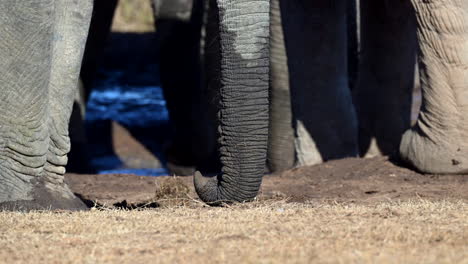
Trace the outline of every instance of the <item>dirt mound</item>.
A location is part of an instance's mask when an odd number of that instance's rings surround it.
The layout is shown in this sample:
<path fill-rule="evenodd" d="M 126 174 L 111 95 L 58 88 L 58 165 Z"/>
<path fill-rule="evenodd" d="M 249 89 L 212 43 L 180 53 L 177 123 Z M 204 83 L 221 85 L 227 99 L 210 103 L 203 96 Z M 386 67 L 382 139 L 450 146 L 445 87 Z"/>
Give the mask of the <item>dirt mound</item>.
<path fill-rule="evenodd" d="M 266 176 L 262 190 L 265 196 L 272 192 L 289 197 L 294 201 L 321 200 L 352 201 L 362 203 L 371 203 L 386 200 L 405 200 L 419 198 L 440 200 L 441 199 L 461 199 L 468 200 L 468 175 L 423 175 L 402 167 L 397 166 L 384 157 L 366 159 L 352 158 L 328 162 L 320 165 L 295 169 L 276 175 Z"/>
<path fill-rule="evenodd" d="M 423 175 L 402 167 L 397 166 L 384 157 L 365 159 L 352 158 L 328 162 L 323 164 L 290 170 L 283 173 L 264 176 L 263 182 L 259 199 L 281 198 L 296 202 L 315 201 L 329 201 L 363 203 L 369 204 L 390 200 L 408 200 L 422 198 L 429 200 L 468 200 L 468 175 Z M 132 206 L 153 204 L 159 201 L 194 201 L 197 197 L 194 191 L 191 177 L 147 177 L 125 174 L 91 175 L 67 174 L 66 179 L 72 190 L 86 200 L 107 205 L 117 205 Z"/>

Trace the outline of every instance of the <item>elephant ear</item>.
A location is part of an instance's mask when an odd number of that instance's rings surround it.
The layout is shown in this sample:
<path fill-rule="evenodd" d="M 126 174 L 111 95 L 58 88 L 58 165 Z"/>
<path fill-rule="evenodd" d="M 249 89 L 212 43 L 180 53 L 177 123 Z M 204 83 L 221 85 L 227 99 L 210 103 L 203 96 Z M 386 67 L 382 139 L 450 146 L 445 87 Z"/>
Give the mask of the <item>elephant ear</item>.
<path fill-rule="evenodd" d="M 248 0 L 233 1 L 227 0 L 218 0 L 216 4 L 213 0 L 210 4 L 210 12 L 217 12 L 219 16 L 209 15 L 210 19 L 217 19 L 219 36 L 220 68 L 220 78 L 219 87 L 213 87 L 219 91 L 219 108 L 218 112 L 219 122 L 219 136 L 218 140 L 222 166 L 222 174 L 212 177 L 204 177 L 198 171 L 194 176 L 195 189 L 202 200 L 210 204 L 219 204 L 223 202 L 242 202 L 251 200 L 257 195 L 265 169 L 268 135 L 269 113 L 269 15 L 270 9 L 269 0 L 252 1 Z"/>

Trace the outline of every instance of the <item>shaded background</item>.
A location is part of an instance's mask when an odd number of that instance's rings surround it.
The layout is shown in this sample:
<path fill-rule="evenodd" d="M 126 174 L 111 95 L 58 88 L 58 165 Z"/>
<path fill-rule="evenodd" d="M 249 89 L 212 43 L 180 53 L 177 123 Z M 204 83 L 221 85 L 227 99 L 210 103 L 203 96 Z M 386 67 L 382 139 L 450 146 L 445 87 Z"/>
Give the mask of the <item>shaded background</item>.
<path fill-rule="evenodd" d="M 115 11 L 111 34 L 107 38 L 104 52 L 95 56 L 97 63 L 97 69 L 85 115 L 88 147 L 89 168 L 80 168 L 81 163 L 84 167 L 86 162 L 79 163 L 77 172 L 98 173 L 131 173 L 139 175 L 166 175 L 170 172 L 164 167 L 166 161 L 163 153 L 171 138 L 170 121 L 163 94 L 159 72 L 159 36 L 156 29 L 151 7 L 150 0 L 120 0 Z M 416 120 L 421 99 L 417 84 L 413 101 L 412 121 Z M 79 147 L 75 145 L 71 154 Z"/>
<path fill-rule="evenodd" d="M 155 31 L 152 9 L 149 0 L 120 0 L 114 15 L 111 34 L 107 37 L 104 53 L 96 55 L 97 68 L 94 80 L 91 84 L 92 89 L 86 109 L 85 123 L 88 145 L 89 167 L 84 171 L 102 173 L 132 173 L 140 175 L 167 175 L 168 171 L 163 166 L 165 161 L 162 154 L 163 148 L 169 139 L 169 119 L 159 77 L 158 35 Z"/>

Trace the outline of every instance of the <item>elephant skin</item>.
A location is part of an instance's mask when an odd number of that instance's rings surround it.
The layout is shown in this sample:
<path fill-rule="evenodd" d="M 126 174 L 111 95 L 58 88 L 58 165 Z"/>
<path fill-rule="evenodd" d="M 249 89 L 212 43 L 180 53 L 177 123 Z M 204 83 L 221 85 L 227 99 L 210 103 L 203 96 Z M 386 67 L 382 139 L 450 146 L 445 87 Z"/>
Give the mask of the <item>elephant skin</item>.
<path fill-rule="evenodd" d="M 68 123 L 72 108 L 82 56 L 92 10 L 92 1 L 52 0 L 27 0 L 23 1 L 1 1 L 0 6 L 1 33 L 0 48 L 0 80 L 2 93 L 0 100 L 0 208 L 20 210 L 39 209 L 86 209 L 85 205 L 72 193 L 64 182 L 65 167 L 70 146 L 68 134 Z"/>
<path fill-rule="evenodd" d="M 400 146 L 400 152 L 403 159 L 418 170 L 425 173 L 451 174 L 452 173 L 468 173 L 468 118 L 468 66 L 468 0 L 419 1 L 412 1 L 414 7 L 418 26 L 417 35 L 419 43 L 419 52 L 418 57 L 422 95 L 422 104 L 420 113 L 415 126 L 404 133 Z"/>
<path fill-rule="evenodd" d="M 84 204 L 70 192 L 63 180 L 64 168 L 70 146 L 67 129 L 79 76 L 79 70 L 91 14 L 91 1 L 53 0 L 26 0 L 19 2 L 1 1 L 0 6 L 1 34 L 0 45 L 0 88 L 0 208 L 5 209 L 85 209 Z M 217 106 L 219 146 L 223 173 L 213 176 L 195 173 L 194 182 L 197 193 L 203 201 L 212 204 L 249 201 L 257 195 L 264 174 L 268 147 L 270 112 L 269 90 L 270 40 L 270 0 L 229 0 L 212 0 L 208 24 L 217 26 L 216 36 L 207 37 L 219 43 L 207 43 L 207 48 L 220 48 L 209 52 L 211 58 L 218 58 L 219 71 L 215 69 L 209 80 L 210 88 L 219 100 Z M 467 122 L 468 62 L 467 20 L 468 0 L 451 0 L 433 1 L 413 0 L 411 9 L 416 19 L 422 96 L 422 107 L 416 126 L 404 133 L 400 145 L 400 156 L 418 170 L 429 173 L 462 173 L 467 171 L 467 146 L 468 126 Z M 283 17 L 284 37 L 288 61 L 292 113 L 294 118 L 293 125 L 305 128 L 305 142 L 313 143 L 321 152 L 321 159 L 357 153 L 357 123 L 348 85 L 347 68 L 345 0 L 332 2 L 281 1 L 282 10 L 292 10 L 297 28 L 293 27 L 293 19 Z M 319 38 L 296 38 L 309 30 L 318 34 Z M 314 123 L 328 129 L 331 135 L 315 129 Z M 326 151 L 331 145 L 339 148 Z M 300 14 L 307 10 L 308 15 Z"/>
<path fill-rule="evenodd" d="M 377 152 L 390 154 L 399 153 L 404 160 L 422 172 L 433 173 L 463 173 L 467 171 L 466 140 L 468 136 L 467 113 L 467 61 L 468 0 L 427 1 L 413 0 L 411 6 L 406 0 L 396 4 L 389 1 L 362 1 L 360 7 L 361 19 L 360 24 L 362 56 L 353 101 L 348 84 L 346 37 L 346 1 L 280 1 L 281 20 L 272 18 L 272 60 L 284 59 L 272 67 L 272 73 L 288 69 L 292 112 L 291 124 L 295 129 L 297 158 L 300 164 L 357 155 L 359 143 L 362 154 L 369 151 L 370 141 L 376 141 Z M 252 57 L 242 53 L 258 49 L 257 34 L 263 24 L 250 19 L 247 14 L 263 11 L 261 1 L 231 1 L 218 0 L 221 53 L 221 74 L 220 139 L 223 167 L 223 174 L 209 178 L 197 173 L 194 178 L 196 190 L 203 201 L 213 203 L 250 200 L 257 191 L 263 174 L 262 168 L 264 163 L 261 159 L 266 142 L 262 132 L 268 122 L 263 118 L 264 101 L 254 102 L 265 88 L 261 78 L 245 83 L 244 73 L 249 71 L 249 65 L 257 65 L 250 61 Z M 422 109 L 415 127 L 404 132 L 409 126 L 411 91 L 414 80 L 414 61 L 416 50 L 420 50 L 418 56 L 422 91 Z M 284 112 L 284 124 L 273 124 L 278 120 L 270 119 L 270 128 L 288 128 L 290 114 Z M 288 79 L 274 75 L 271 80 L 280 85 L 287 85 Z M 286 56 L 274 48 L 281 48 L 281 33 L 283 33 Z M 254 42 L 242 49 L 238 43 L 241 39 Z M 243 112 L 242 107 L 253 106 L 258 106 L 255 112 Z M 275 9 L 279 6 L 272 3 L 272 15 L 278 14 Z M 244 94 L 248 87 L 252 92 L 250 98 Z M 272 91 L 272 104 L 276 97 L 277 91 Z M 283 32 L 277 25 L 282 20 Z M 358 116 L 362 121 L 358 131 Z M 232 103 L 231 98 L 238 98 L 237 102 Z M 282 96 L 288 97 L 287 90 Z M 243 19 L 235 19 L 242 14 Z M 291 163 L 287 157 L 285 164 Z"/>
<path fill-rule="evenodd" d="M 219 101 L 218 110 L 219 124 L 218 129 L 222 171 L 220 175 L 208 177 L 196 172 L 194 178 L 194 182 L 197 193 L 202 200 L 211 204 L 219 204 L 223 202 L 240 202 L 252 200 L 258 192 L 265 169 L 268 137 L 269 109 L 269 19 L 270 7 L 269 0 L 252 1 L 248 0 L 231 1 L 227 0 L 210 1 L 209 19 L 207 29 L 214 24 L 219 28 L 219 37 L 207 36 L 208 40 L 220 41 L 217 45 L 207 42 L 207 48 L 220 48 L 207 52 L 212 56 L 220 58 L 220 71 L 215 74 L 207 74 L 211 77 L 219 77 L 219 81 L 207 81 L 212 84 L 219 84 L 220 88 L 214 85 L 210 87 L 218 94 Z"/>

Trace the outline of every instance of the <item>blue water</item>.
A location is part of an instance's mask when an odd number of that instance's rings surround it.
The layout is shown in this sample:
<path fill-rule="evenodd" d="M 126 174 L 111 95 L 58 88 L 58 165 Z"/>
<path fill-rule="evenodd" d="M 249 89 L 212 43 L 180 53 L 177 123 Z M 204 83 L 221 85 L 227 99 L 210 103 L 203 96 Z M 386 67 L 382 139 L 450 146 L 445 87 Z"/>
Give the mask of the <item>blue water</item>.
<path fill-rule="evenodd" d="M 156 86 L 136 87 L 128 86 L 124 87 L 116 85 L 112 85 L 102 90 L 97 90 L 92 92 L 88 106 L 88 110 L 86 116 L 88 121 L 108 120 L 111 119 L 117 121 L 122 124 L 134 127 L 142 127 L 158 125 L 162 122 L 164 123 L 168 122 L 168 114 L 165 102 L 160 87 Z"/>
<path fill-rule="evenodd" d="M 114 72 L 106 72 L 103 78 L 97 82 L 89 98 L 86 113 L 86 121 L 88 133 L 88 138 L 94 137 L 94 142 L 90 143 L 93 146 L 90 154 L 91 158 L 91 165 L 96 172 L 100 174 L 117 173 L 127 173 L 145 176 L 153 176 L 168 175 L 167 169 L 163 168 L 127 168 L 123 162 L 114 153 L 109 144 L 110 140 L 110 136 L 109 120 L 116 121 L 129 130 L 135 130 L 144 132 L 139 141 L 149 149 L 153 154 L 159 158 L 161 157 L 161 142 L 155 142 L 155 139 L 160 138 L 157 131 L 167 129 L 169 120 L 168 112 L 161 87 L 157 84 L 129 85 L 122 81 L 124 73 L 116 71 Z M 149 131 L 147 136 L 145 130 Z M 95 137 L 100 137 L 96 141 Z M 108 129 L 109 131 L 102 131 Z"/>
<path fill-rule="evenodd" d="M 166 168 L 145 169 L 144 168 L 142 169 L 122 169 L 102 170 L 97 173 L 100 174 L 133 174 L 141 176 L 155 177 L 160 176 L 166 176 L 170 174 Z"/>
<path fill-rule="evenodd" d="M 115 72 L 113 78 L 100 82 L 92 92 L 87 106 L 86 119 L 89 122 L 104 120 L 114 120 L 124 125 L 135 127 L 147 127 L 160 125 L 162 123 L 167 123 L 169 119 L 167 110 L 161 87 L 154 85 L 139 86 L 125 85 L 120 84 L 115 78 L 123 73 Z"/>

